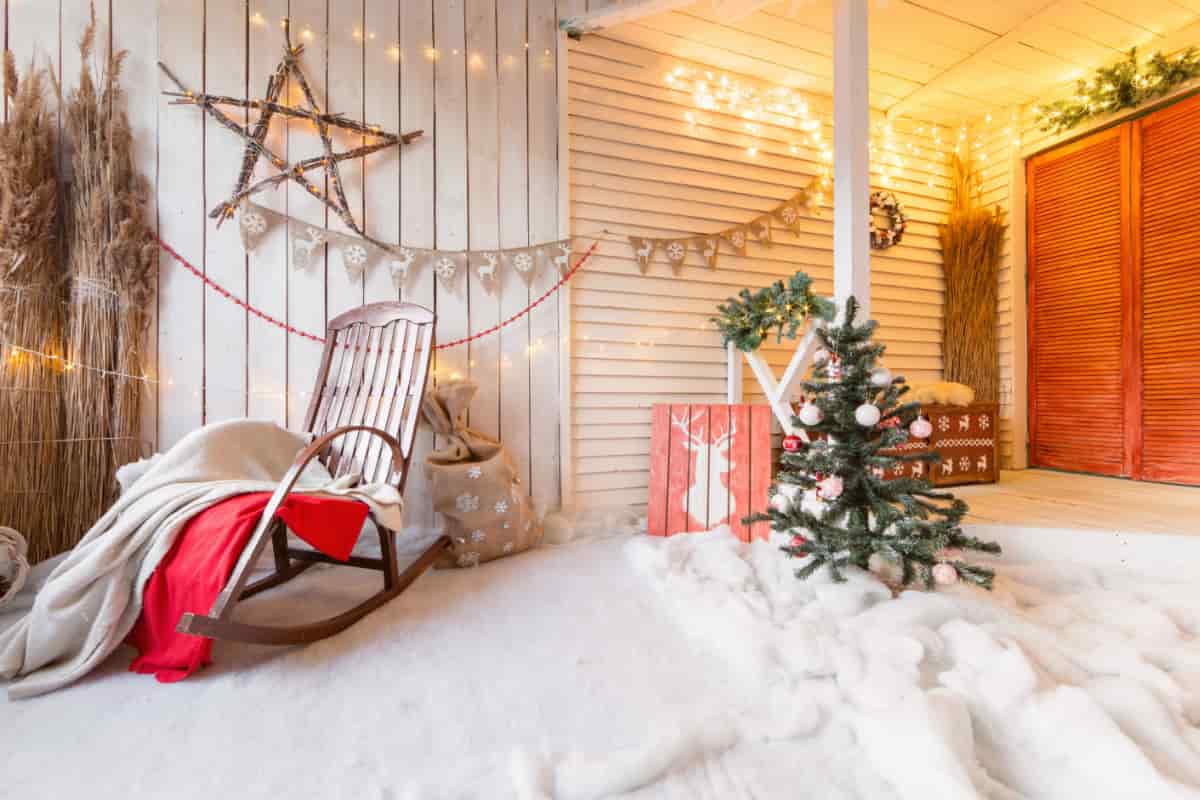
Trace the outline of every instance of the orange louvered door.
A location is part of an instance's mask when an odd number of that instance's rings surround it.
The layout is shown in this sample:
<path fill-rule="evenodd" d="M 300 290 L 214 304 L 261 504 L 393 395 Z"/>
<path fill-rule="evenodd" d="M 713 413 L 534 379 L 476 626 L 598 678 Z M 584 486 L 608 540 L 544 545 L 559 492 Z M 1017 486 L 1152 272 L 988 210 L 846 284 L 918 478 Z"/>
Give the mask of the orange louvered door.
<path fill-rule="evenodd" d="M 1128 240 L 1130 127 L 1127 123 L 1031 158 L 1026 164 L 1028 215 L 1030 457 L 1033 465 L 1113 475 L 1130 475 L 1132 450 L 1126 446 L 1127 416 L 1124 384 L 1128 376 L 1126 297 L 1131 251 Z"/>
<path fill-rule="evenodd" d="M 1134 132 L 1135 152 L 1140 137 L 1141 160 L 1134 163 L 1134 231 L 1140 230 L 1142 420 L 1139 476 L 1149 480 L 1200 483 L 1200 372 L 1200 226 L 1192 209 L 1200 182 L 1200 97 L 1194 97 L 1142 118 Z"/>

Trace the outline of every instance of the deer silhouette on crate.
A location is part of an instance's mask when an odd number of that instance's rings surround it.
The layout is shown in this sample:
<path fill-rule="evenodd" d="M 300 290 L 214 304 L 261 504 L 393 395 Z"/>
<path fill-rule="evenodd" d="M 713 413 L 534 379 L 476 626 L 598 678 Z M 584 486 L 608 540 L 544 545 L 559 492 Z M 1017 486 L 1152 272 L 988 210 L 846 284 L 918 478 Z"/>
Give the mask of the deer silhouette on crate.
<path fill-rule="evenodd" d="M 660 405 L 652 406 L 650 482 L 648 504 L 648 531 L 652 536 L 701 531 L 727 525 L 740 539 L 766 538 L 768 528 L 763 522 L 749 527 L 741 523 L 742 518 L 767 507 L 767 496 L 771 478 L 771 408 L 766 405 Z"/>

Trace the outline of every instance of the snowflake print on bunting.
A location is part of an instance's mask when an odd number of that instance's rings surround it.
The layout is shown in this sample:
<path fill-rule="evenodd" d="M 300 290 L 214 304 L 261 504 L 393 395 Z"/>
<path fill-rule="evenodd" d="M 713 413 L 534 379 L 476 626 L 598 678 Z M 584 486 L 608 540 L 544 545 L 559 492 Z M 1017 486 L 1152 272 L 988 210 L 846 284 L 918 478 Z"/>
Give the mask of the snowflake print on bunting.
<path fill-rule="evenodd" d="M 669 264 L 674 272 L 678 273 L 681 268 L 686 257 L 686 248 L 683 242 L 677 241 L 671 241 L 665 245 L 665 251 Z"/>
<path fill-rule="evenodd" d="M 364 246 L 357 244 L 352 244 L 342 249 L 342 258 L 347 272 L 352 275 L 358 275 L 364 273 L 368 260 L 368 252 Z"/>
<path fill-rule="evenodd" d="M 506 513 L 508 510 L 508 505 L 507 501 L 503 500 L 497 500 L 493 507 L 494 512 L 500 514 Z"/>
<path fill-rule="evenodd" d="M 456 508 L 461 513 L 470 513 L 478 510 L 479 506 L 479 497 L 468 493 L 464 493 L 457 496 L 456 501 Z"/>
<path fill-rule="evenodd" d="M 385 132 L 377 126 L 323 111 L 299 62 L 305 45 L 292 46 L 288 21 L 285 17 L 283 24 L 285 42 L 284 55 L 269 79 L 265 96 L 261 101 L 192 92 L 160 61 L 159 67 L 180 91 L 163 93 L 176 98 L 172 103 L 198 106 L 222 125 L 244 139 L 245 150 L 232 195 L 212 209 L 209 215 L 219 224 L 234 214 L 236 208 L 249 196 L 292 180 L 335 213 L 353 232 L 377 245 L 384 245 L 366 236 L 353 215 L 342 185 L 339 164 L 343 161 L 354 161 L 379 151 L 410 142 L 421 135 L 421 131 L 401 135 Z M 322 143 L 323 153 L 292 164 L 288 162 L 265 144 L 271 124 L 275 117 L 306 120 L 315 125 Z M 331 133 L 334 127 L 374 142 L 343 152 L 334 152 Z M 220 106 L 259 111 L 258 119 L 252 124 L 240 125 L 224 112 Z M 289 76 L 303 93 L 304 106 L 293 106 L 280 100 Z M 251 184 L 251 178 L 259 159 L 264 157 L 279 171 L 275 174 Z M 332 194 L 321 189 L 306 174 L 317 170 L 323 172 L 333 190 Z"/>

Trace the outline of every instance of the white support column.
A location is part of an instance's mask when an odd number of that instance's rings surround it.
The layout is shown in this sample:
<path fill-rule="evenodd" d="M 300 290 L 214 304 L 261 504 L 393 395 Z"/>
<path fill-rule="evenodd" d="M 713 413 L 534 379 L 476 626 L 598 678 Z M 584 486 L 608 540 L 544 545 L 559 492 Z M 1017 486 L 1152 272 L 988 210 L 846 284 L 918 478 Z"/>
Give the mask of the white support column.
<path fill-rule="evenodd" d="M 834 176 L 834 292 L 840 309 L 848 296 L 855 295 L 862 309 L 859 319 L 864 321 L 870 315 L 869 161 L 868 0 L 834 0 L 834 113 L 833 128 L 835 161 Z"/>

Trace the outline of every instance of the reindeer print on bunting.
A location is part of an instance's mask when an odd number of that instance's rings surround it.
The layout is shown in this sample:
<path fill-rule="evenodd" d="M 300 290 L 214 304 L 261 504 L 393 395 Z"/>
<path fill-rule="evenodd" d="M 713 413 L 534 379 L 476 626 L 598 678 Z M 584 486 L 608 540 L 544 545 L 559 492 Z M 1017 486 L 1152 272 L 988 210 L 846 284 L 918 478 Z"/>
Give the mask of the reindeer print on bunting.
<path fill-rule="evenodd" d="M 652 536 L 707 530 L 726 524 L 744 541 L 765 537 L 766 531 L 762 523 L 751 526 L 742 524 L 742 518 L 767 506 L 767 494 L 771 479 L 771 408 L 765 405 L 654 405 L 652 416 L 648 530 Z"/>

